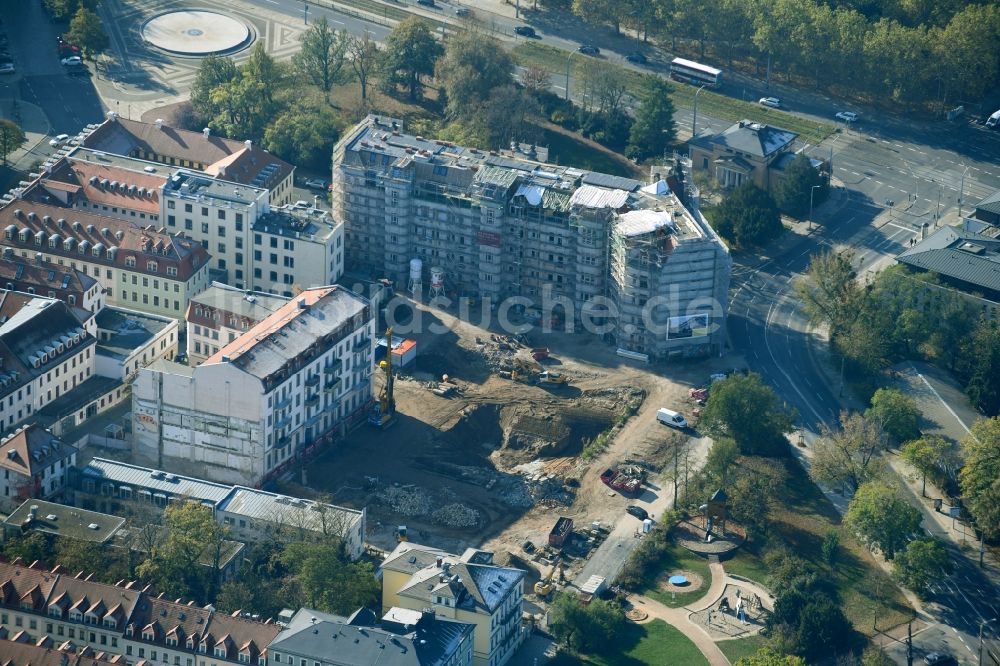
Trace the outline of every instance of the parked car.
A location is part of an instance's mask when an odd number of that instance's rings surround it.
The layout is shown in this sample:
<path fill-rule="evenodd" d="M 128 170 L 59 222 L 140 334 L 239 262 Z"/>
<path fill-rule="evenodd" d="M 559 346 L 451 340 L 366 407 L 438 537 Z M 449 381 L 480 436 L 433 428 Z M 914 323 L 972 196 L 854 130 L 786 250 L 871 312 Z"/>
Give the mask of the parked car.
<path fill-rule="evenodd" d="M 600 53 L 600 49 L 598 47 L 591 45 L 582 45 L 576 50 L 579 52 L 586 55 L 596 56 Z"/>
<path fill-rule="evenodd" d="M 424 6 L 433 7 L 437 6 L 436 5 L 434 0 L 417 0 L 417 4 Z"/>
<path fill-rule="evenodd" d="M 931 652 L 925 656 L 924 663 L 928 666 L 943 666 L 956 663 L 954 658 L 948 654 L 937 652 Z"/>
<path fill-rule="evenodd" d="M 69 138 L 69 134 L 59 134 L 49 141 L 49 145 L 55 147 L 59 146 L 66 142 Z"/>
<path fill-rule="evenodd" d="M 329 187 L 326 181 L 321 179 L 309 179 L 304 182 L 304 184 L 307 188 L 325 190 Z"/>
<path fill-rule="evenodd" d="M 626 507 L 626 512 L 632 515 L 641 520 L 648 519 L 649 515 L 647 511 L 641 507 L 634 505 L 630 505 Z"/>
<path fill-rule="evenodd" d="M 838 112 L 835 116 L 836 118 L 848 123 L 852 123 L 858 121 L 858 115 L 854 112 L 847 111 Z"/>
<path fill-rule="evenodd" d="M 645 55 L 639 52 L 634 52 L 627 55 L 625 59 L 629 62 L 636 64 L 647 64 L 647 59 Z"/>
<path fill-rule="evenodd" d="M 764 97 L 759 99 L 759 104 L 773 108 L 781 108 L 781 103 L 779 98 L 773 97 Z"/>
<path fill-rule="evenodd" d="M 516 26 L 514 29 L 515 34 L 520 35 L 526 37 L 532 38 L 536 37 L 536 32 L 532 27 L 528 26 Z"/>
<path fill-rule="evenodd" d="M 466 7 L 455 7 L 455 15 L 459 17 L 467 17 L 471 15 L 471 10 Z"/>
<path fill-rule="evenodd" d="M 11 74 L 15 72 L 15 67 L 13 63 L 4 63 L 0 64 L 0 74 Z"/>
<path fill-rule="evenodd" d="M 61 64 L 65 66 L 75 66 L 84 64 L 80 56 L 71 56 L 62 59 Z"/>

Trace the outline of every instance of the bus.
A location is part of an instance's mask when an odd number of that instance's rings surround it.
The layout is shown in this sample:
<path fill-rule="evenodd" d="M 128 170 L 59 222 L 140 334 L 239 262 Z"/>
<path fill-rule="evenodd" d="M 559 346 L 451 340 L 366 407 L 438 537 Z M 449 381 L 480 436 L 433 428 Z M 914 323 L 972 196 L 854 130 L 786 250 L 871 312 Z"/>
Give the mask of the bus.
<path fill-rule="evenodd" d="M 699 63 L 681 58 L 674 58 L 671 63 L 670 68 L 671 77 L 676 80 L 696 85 L 705 85 L 711 87 L 718 87 L 721 82 L 722 70 Z"/>

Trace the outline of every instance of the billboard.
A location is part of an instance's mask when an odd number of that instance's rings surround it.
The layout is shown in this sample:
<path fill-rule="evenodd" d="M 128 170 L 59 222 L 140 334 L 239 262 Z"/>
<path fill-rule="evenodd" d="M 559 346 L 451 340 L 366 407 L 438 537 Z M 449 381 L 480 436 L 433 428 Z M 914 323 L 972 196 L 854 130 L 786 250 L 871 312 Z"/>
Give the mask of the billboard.
<path fill-rule="evenodd" d="M 687 315 L 668 318 L 667 339 L 675 339 L 701 337 L 709 335 L 709 313 L 701 313 L 703 314 Z"/>

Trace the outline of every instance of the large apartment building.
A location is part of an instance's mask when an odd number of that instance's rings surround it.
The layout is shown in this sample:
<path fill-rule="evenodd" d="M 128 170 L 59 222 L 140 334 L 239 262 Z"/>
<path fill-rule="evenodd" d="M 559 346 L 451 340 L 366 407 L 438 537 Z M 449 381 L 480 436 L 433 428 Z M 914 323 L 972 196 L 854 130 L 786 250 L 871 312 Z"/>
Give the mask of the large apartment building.
<path fill-rule="evenodd" d="M 139 461 L 228 483 L 256 485 L 287 467 L 298 456 L 313 449 L 327 437 L 341 431 L 369 405 L 372 395 L 374 316 L 368 300 L 341 287 L 333 286 L 306 290 L 225 346 L 196 368 L 161 361 L 141 370 L 133 386 L 134 454 Z"/>
<path fill-rule="evenodd" d="M 11 635 L 20 634 L 22 639 L 36 643 L 47 638 L 58 643 L 68 642 L 118 657 L 115 662 L 129 666 L 140 664 L 167 664 L 171 666 L 266 666 L 268 646 L 282 629 L 279 625 L 216 612 L 211 606 L 201 607 L 163 598 L 134 583 L 104 584 L 79 574 L 75 576 L 57 567 L 49 571 L 37 565 L 28 567 L 17 559 L 13 562 L 0 562 L 0 628 Z"/>
<path fill-rule="evenodd" d="M 524 575 L 519 569 L 494 565 L 492 553 L 468 548 L 460 557 L 438 549 L 409 542 L 402 542 L 383 561 L 379 569 L 382 579 L 382 613 L 388 613 L 395 608 L 434 612 L 439 617 L 474 625 L 473 662 L 476 666 L 504 666 L 526 637 L 521 624 Z"/>
<path fill-rule="evenodd" d="M 109 112 L 106 120 L 100 125 L 86 129 L 82 145 L 103 153 L 133 157 L 170 166 L 181 167 L 203 172 L 209 177 L 268 190 L 270 202 L 276 206 L 291 203 L 295 167 L 247 141 L 240 141 L 212 135 L 208 128 L 199 133 L 172 127 L 160 120 L 150 123 L 121 118 L 116 112 Z"/>
<path fill-rule="evenodd" d="M 106 303 L 179 319 L 183 318 L 189 298 L 209 285 L 209 255 L 200 244 L 150 224 L 140 226 L 125 220 L 49 202 L 37 184 L 0 208 L 1 248 L 12 250 L 6 255 L 9 261 L 35 262 L 55 270 L 78 270 L 102 283 Z"/>
<path fill-rule="evenodd" d="M 431 287 L 436 295 L 473 296 L 494 306 L 511 297 L 572 320 L 578 329 L 584 315 L 602 329 L 606 338 L 625 352 L 650 358 L 717 353 L 723 349 L 731 261 L 728 249 L 695 208 L 688 209 L 655 172 L 649 184 L 632 179 L 534 161 L 529 154 L 484 152 L 403 133 L 401 121 L 371 115 L 345 134 L 334 150 L 334 216 L 345 222 L 348 269 Z"/>
<path fill-rule="evenodd" d="M 187 356 L 189 365 L 197 365 L 212 355 L 283 306 L 290 298 L 259 292 L 242 290 L 222 283 L 215 282 L 191 300 L 186 317 L 187 323 Z"/>

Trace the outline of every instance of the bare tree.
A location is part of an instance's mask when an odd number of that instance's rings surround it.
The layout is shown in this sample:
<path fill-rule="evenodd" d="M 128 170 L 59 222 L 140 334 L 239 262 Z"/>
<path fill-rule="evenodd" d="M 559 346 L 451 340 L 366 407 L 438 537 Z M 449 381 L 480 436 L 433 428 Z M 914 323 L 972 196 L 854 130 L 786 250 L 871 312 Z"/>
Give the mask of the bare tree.
<path fill-rule="evenodd" d="M 520 79 L 522 85 L 527 92 L 533 95 L 536 95 L 549 89 L 551 82 L 551 75 L 547 70 L 533 66 L 528 66 L 522 73 Z"/>
<path fill-rule="evenodd" d="M 349 60 L 361 87 L 361 101 L 367 101 L 367 91 L 371 76 L 376 71 L 380 52 L 377 43 L 370 38 L 369 34 L 366 30 L 362 35 L 351 38 L 348 44 L 348 54 Z"/>
<path fill-rule="evenodd" d="M 814 480 L 825 483 L 830 487 L 839 487 L 846 492 L 853 493 L 863 484 L 878 478 L 885 468 L 881 455 L 888 447 L 888 438 L 879 422 L 866 419 L 861 414 L 841 412 L 841 430 L 835 431 L 824 427 L 823 437 L 816 443 L 810 473 Z"/>

